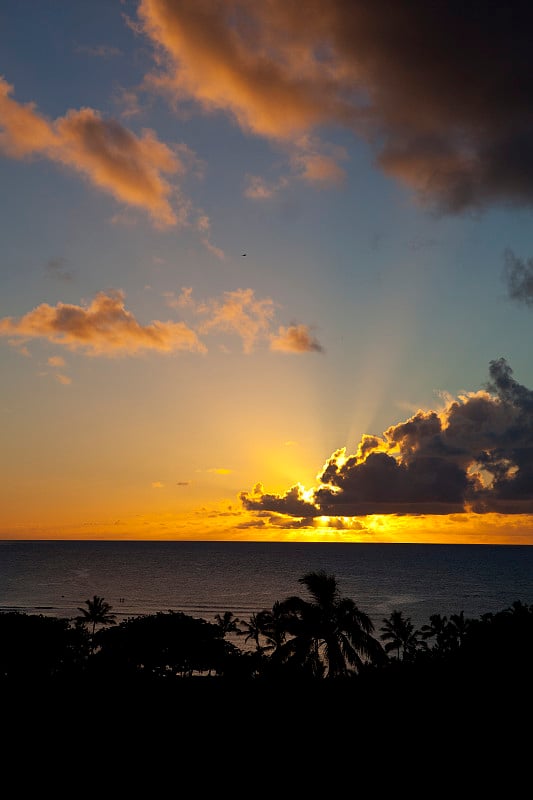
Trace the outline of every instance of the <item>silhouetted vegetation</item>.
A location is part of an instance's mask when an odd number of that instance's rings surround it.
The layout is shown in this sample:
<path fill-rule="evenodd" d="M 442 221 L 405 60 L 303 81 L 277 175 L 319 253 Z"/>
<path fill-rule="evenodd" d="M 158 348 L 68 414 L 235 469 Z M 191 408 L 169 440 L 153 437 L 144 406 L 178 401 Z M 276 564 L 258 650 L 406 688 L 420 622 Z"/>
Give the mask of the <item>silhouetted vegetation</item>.
<path fill-rule="evenodd" d="M 419 630 L 397 609 L 382 621 L 379 637 L 369 616 L 359 609 L 353 600 L 341 596 L 335 576 L 312 571 L 299 579 L 309 597 L 291 596 L 240 621 L 230 610 L 216 615 L 214 623 L 174 611 L 130 617 L 116 624 L 112 608 L 101 596 L 88 600 L 81 616 L 70 619 L 10 612 L 0 613 L 0 682 L 6 686 L 12 681 L 74 680 L 128 680 L 179 685 L 185 680 L 200 677 L 212 681 L 238 681 L 265 685 L 278 681 L 346 684 L 365 689 L 404 686 L 443 686 L 448 681 L 469 681 L 474 683 L 486 678 L 493 683 L 528 681 L 533 665 L 533 607 L 518 601 L 500 612 L 483 614 L 478 619 L 466 619 L 463 612 L 448 617 L 436 613 Z M 245 647 L 236 646 L 240 638 Z"/>
<path fill-rule="evenodd" d="M 91 635 L 94 637 L 96 625 L 106 625 L 115 624 L 116 620 L 116 616 L 112 611 L 112 607 L 101 597 L 94 595 L 92 600 L 88 599 L 85 601 L 87 608 L 80 607 L 77 609 L 83 613 L 75 619 L 82 624 L 92 625 Z"/>

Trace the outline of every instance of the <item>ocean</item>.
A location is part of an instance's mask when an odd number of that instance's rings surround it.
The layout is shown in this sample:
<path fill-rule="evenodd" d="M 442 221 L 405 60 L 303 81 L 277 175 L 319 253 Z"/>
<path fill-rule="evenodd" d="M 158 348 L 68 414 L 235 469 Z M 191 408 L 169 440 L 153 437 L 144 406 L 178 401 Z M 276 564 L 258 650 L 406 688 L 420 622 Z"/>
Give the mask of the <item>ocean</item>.
<path fill-rule="evenodd" d="M 323 570 L 336 576 L 342 596 L 349 597 L 371 618 L 377 631 L 392 610 L 401 610 L 418 627 L 428 622 L 432 613 L 448 615 L 463 611 L 468 618 L 502 610 L 517 600 L 533 605 L 533 547 L 524 546 L 309 543 L 82 541 L 0 541 L 0 611 L 16 611 L 73 618 L 79 614 L 79 607 L 96 593 L 110 603 L 118 619 L 174 609 L 209 621 L 228 610 L 244 621 L 261 609 L 271 608 L 274 602 L 295 594 L 306 598 L 305 588 L 298 581 L 306 572 Z"/>

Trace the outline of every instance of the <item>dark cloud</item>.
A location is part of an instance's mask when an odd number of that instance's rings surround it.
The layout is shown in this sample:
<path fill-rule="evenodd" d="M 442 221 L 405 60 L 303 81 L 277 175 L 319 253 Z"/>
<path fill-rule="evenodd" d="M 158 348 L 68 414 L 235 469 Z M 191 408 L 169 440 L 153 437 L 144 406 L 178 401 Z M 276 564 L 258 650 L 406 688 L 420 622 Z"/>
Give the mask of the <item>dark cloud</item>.
<path fill-rule="evenodd" d="M 106 59 L 109 58 L 123 55 L 122 51 L 116 47 L 104 44 L 96 45 L 85 45 L 79 44 L 74 47 L 75 52 Z"/>
<path fill-rule="evenodd" d="M 505 262 L 504 271 L 504 277 L 507 287 L 509 296 L 511 299 L 529 306 L 533 306 L 533 259 L 531 258 L 525 262 L 515 256 L 512 250 L 506 250 L 504 257 Z"/>
<path fill-rule="evenodd" d="M 257 483 L 252 493 L 242 492 L 239 496 L 241 501 L 246 509 L 256 511 L 261 511 L 266 510 L 296 517 L 313 517 L 319 514 L 315 505 L 306 501 L 302 494 L 302 487 L 298 485 L 292 487 L 282 496 L 264 493 L 264 489 L 262 483 Z"/>
<path fill-rule="evenodd" d="M 293 164 L 303 161 L 333 173 L 339 159 L 316 134 L 327 125 L 338 124 L 372 141 L 378 162 L 386 172 L 410 186 L 422 201 L 444 210 L 456 212 L 493 203 L 532 204 L 533 198 L 533 50 L 531 43 L 533 5 L 523 0 L 487 4 L 486 0 L 410 0 L 402 3 L 383 0 L 309 0 L 302 15 L 300 5 L 279 0 L 260 3 L 238 0 L 227 3 L 199 3 L 195 0 L 142 0 L 139 6 L 140 26 L 156 45 L 160 74 L 151 77 L 151 85 L 174 94 L 174 98 L 194 100 L 205 111 L 225 111 L 246 131 L 286 144 Z"/>
<path fill-rule="evenodd" d="M 364 435 L 354 455 L 346 455 L 345 449 L 335 450 L 318 476 L 319 486 L 308 493 L 298 484 L 283 495 L 267 494 L 259 483 L 251 494 L 241 493 L 241 499 L 247 510 L 276 512 L 299 518 L 322 516 L 349 517 L 373 514 L 453 514 L 471 510 L 476 512 L 533 513 L 533 392 L 517 382 L 506 360 L 502 358 L 490 362 L 490 379 L 484 390 L 463 395 L 439 411 L 419 411 L 411 418 L 387 429 L 381 437 Z"/>
<path fill-rule="evenodd" d="M 73 273 L 65 268 L 66 262 L 65 258 L 53 258 L 48 261 L 45 267 L 47 275 L 62 281 L 70 281 L 73 277 Z"/>

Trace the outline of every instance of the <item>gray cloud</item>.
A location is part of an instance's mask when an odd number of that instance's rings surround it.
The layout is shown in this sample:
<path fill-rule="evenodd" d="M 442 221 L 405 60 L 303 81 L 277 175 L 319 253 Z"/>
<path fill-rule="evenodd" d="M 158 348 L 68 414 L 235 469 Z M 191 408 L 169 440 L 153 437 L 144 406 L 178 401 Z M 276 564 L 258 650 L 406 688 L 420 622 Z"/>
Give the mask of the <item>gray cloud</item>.
<path fill-rule="evenodd" d="M 352 517 L 373 514 L 448 514 L 465 512 L 533 513 L 533 392 L 517 382 L 506 360 L 501 358 L 490 362 L 490 379 L 484 390 L 467 394 L 451 402 L 442 410 L 419 411 L 410 419 L 388 428 L 381 437 L 364 435 L 354 455 L 347 455 L 344 448 L 334 452 L 318 476 L 319 485 L 308 493 L 298 484 L 282 495 L 268 494 L 259 483 L 251 494 L 241 493 L 241 500 L 247 510 L 276 512 L 299 518 L 322 516 Z"/>
<path fill-rule="evenodd" d="M 63 281 L 70 281 L 73 277 L 73 273 L 65 268 L 66 260 L 62 258 L 57 258 L 49 259 L 45 266 L 46 274 L 50 277 Z"/>
<path fill-rule="evenodd" d="M 513 300 L 528 306 L 533 306 L 533 259 L 531 258 L 525 262 L 521 259 L 517 258 L 512 250 L 508 249 L 505 253 L 504 278 L 507 286 L 509 297 Z"/>

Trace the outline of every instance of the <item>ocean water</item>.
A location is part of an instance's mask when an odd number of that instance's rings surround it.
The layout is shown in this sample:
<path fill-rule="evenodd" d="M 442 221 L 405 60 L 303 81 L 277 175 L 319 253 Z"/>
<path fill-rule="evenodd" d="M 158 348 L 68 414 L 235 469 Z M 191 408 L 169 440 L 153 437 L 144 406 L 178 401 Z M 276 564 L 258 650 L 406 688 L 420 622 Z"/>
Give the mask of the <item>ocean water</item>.
<path fill-rule="evenodd" d="M 361 610 L 369 614 L 377 630 L 392 610 L 401 610 L 417 627 L 428 622 L 431 613 L 451 614 L 463 611 L 468 618 L 505 609 L 516 599 L 533 605 L 533 547 L 513 546 L 309 543 L 207 542 L 88 542 L 0 541 L 0 611 L 12 610 L 73 618 L 86 600 L 96 594 L 104 597 L 119 619 L 173 609 L 211 621 L 217 613 L 230 611 L 245 621 L 253 613 L 272 606 L 274 602 L 295 594 L 307 597 L 299 579 L 308 571 L 323 570 L 336 576 L 342 595 L 353 599 Z"/>

